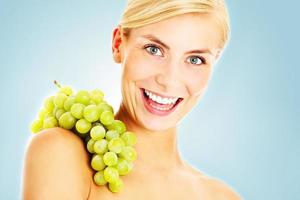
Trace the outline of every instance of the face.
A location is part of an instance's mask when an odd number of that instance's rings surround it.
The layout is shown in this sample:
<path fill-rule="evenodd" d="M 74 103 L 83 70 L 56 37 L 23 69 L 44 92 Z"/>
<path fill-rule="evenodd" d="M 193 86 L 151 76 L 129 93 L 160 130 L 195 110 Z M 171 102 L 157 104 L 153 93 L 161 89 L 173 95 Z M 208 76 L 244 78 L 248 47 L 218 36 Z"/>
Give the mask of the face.
<path fill-rule="evenodd" d="M 155 23 L 131 30 L 129 38 L 122 38 L 119 27 L 114 30 L 113 41 L 113 54 L 114 60 L 122 65 L 122 102 L 131 119 L 137 124 L 149 130 L 158 131 L 166 130 L 175 126 L 197 103 L 204 93 L 208 85 L 212 72 L 214 63 L 221 51 L 218 47 L 220 42 L 220 29 L 212 16 L 204 15 L 184 14 Z"/>

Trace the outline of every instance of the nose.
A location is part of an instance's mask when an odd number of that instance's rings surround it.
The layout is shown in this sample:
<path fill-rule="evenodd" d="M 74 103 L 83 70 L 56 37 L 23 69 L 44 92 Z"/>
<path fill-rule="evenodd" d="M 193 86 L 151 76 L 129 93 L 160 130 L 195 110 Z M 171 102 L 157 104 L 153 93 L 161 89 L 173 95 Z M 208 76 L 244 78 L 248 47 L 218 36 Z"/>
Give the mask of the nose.
<path fill-rule="evenodd" d="M 163 66 L 163 69 L 156 75 L 155 80 L 162 89 L 162 90 L 166 92 L 169 91 L 174 90 L 180 81 L 179 65 L 178 65 L 172 64 L 174 65 L 169 65 Z"/>

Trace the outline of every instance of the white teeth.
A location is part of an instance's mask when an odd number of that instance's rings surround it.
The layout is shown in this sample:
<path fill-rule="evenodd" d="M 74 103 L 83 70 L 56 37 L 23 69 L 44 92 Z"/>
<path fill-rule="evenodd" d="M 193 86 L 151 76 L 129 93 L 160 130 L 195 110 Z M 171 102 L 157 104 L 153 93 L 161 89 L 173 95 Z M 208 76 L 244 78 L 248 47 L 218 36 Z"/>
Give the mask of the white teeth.
<path fill-rule="evenodd" d="M 172 106 L 168 108 L 164 108 L 158 107 L 150 103 L 151 106 L 158 110 L 164 110 L 162 111 L 169 110 L 174 106 Z"/>
<path fill-rule="evenodd" d="M 158 96 L 154 94 L 149 91 L 145 90 L 145 92 L 149 98 L 158 103 L 163 104 L 175 104 L 175 102 L 179 99 L 177 98 L 166 98 L 159 96 Z"/>

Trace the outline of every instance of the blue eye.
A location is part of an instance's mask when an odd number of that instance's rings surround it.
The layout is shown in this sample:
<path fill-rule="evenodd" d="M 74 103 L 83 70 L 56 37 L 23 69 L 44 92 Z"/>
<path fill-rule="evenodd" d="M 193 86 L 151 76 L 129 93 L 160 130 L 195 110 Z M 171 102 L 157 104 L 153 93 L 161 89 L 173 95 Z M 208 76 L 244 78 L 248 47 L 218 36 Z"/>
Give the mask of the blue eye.
<path fill-rule="evenodd" d="M 196 56 L 192 56 L 187 60 L 190 60 L 190 63 L 193 64 L 198 65 L 205 64 L 206 63 L 204 58 Z"/>
<path fill-rule="evenodd" d="M 155 46 L 151 45 L 152 46 L 146 46 L 145 48 L 150 54 L 155 55 L 161 56 L 162 54 L 159 48 Z M 159 53 L 159 54 L 156 53 L 160 52 Z"/>

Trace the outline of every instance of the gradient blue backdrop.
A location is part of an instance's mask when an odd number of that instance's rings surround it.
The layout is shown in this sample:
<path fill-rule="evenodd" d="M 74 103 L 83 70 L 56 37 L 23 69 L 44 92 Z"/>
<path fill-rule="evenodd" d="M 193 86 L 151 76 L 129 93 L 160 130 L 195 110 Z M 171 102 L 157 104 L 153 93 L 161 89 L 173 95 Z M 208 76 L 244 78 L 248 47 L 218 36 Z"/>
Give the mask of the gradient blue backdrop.
<path fill-rule="evenodd" d="M 183 157 L 200 170 L 225 181 L 239 192 L 245 199 L 258 200 L 275 200 L 300 199 L 299 191 L 300 165 L 299 157 L 300 153 L 299 98 L 299 41 L 300 29 L 296 19 L 300 17 L 297 13 L 300 5 L 297 1 L 291 1 L 287 4 L 278 1 L 264 0 L 241 1 L 227 0 L 231 19 L 232 33 L 231 40 L 212 78 L 206 94 L 197 106 L 180 124 L 179 145 Z M 42 104 L 43 98 L 57 92 L 51 81 L 57 79 L 63 84 L 71 85 L 76 89 L 90 89 L 98 87 L 105 91 L 107 100 L 116 108 L 120 100 L 120 66 L 113 62 L 111 54 L 111 45 L 112 29 L 117 25 L 126 1 L 76 1 L 58 0 L 46 1 L 30 0 L 26 1 L 0 0 L 0 18 L 1 116 L 1 130 L 0 199 L 20 199 L 22 167 L 26 146 L 30 138 L 28 125 L 35 117 Z"/>

